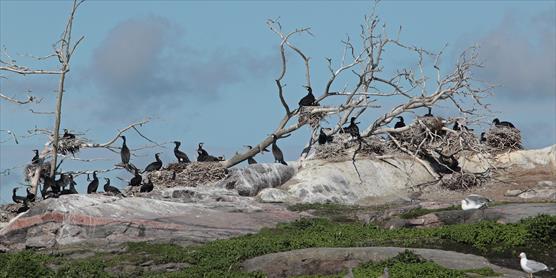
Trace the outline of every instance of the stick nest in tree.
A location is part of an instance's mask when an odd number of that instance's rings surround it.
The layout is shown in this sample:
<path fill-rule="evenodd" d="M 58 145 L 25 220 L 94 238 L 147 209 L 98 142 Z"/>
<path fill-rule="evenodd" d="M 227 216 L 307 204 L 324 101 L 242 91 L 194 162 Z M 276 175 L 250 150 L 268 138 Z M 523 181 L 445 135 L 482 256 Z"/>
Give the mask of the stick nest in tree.
<path fill-rule="evenodd" d="M 334 142 L 329 143 L 322 145 L 315 145 L 316 150 L 314 159 L 318 159 L 336 162 L 350 160 L 353 152 L 354 151 L 359 148 L 359 140 L 355 140 L 348 134 L 342 133 L 334 134 Z M 370 157 L 377 155 L 382 155 L 390 150 L 387 142 L 376 137 L 371 137 L 369 138 L 362 138 L 361 149 L 357 152 L 358 156 Z"/>
<path fill-rule="evenodd" d="M 35 174 L 35 171 L 40 167 L 40 171 L 39 175 L 42 176 L 48 175 L 50 174 L 51 166 L 50 161 L 42 161 L 36 164 L 29 164 L 24 167 L 23 174 L 25 178 L 25 182 L 31 182 L 32 179 Z"/>
<path fill-rule="evenodd" d="M 520 132 L 518 129 L 509 127 L 493 127 L 485 132 L 485 144 L 490 148 L 492 152 L 500 152 L 518 150 L 522 149 L 522 141 Z"/>
<path fill-rule="evenodd" d="M 58 144 L 58 152 L 61 154 L 65 155 L 70 154 L 74 155 L 74 154 L 78 153 L 81 145 L 86 143 L 88 142 L 84 139 L 78 138 L 71 139 L 65 138 L 60 138 Z"/>
<path fill-rule="evenodd" d="M 299 123 L 307 122 L 313 129 L 318 127 L 320 125 L 320 121 L 327 115 L 324 112 L 311 114 L 311 110 L 312 111 L 317 108 L 320 108 L 320 106 L 304 106 L 300 108 L 300 112 L 299 117 L 298 119 Z"/>
<path fill-rule="evenodd" d="M 168 188 L 178 186 L 184 186 L 195 187 L 199 185 L 206 184 L 219 181 L 225 178 L 228 172 L 226 168 L 222 166 L 220 162 L 192 162 L 190 163 L 175 163 L 169 164 L 164 170 L 149 173 L 148 176 L 154 184 Z M 175 180 L 174 177 L 174 172 L 175 174 Z"/>
<path fill-rule="evenodd" d="M 479 187 L 484 185 L 490 178 L 489 172 L 475 174 L 477 173 L 457 172 L 450 174 L 443 175 L 440 181 L 440 185 L 444 188 L 451 190 L 467 190 L 474 187 Z"/>

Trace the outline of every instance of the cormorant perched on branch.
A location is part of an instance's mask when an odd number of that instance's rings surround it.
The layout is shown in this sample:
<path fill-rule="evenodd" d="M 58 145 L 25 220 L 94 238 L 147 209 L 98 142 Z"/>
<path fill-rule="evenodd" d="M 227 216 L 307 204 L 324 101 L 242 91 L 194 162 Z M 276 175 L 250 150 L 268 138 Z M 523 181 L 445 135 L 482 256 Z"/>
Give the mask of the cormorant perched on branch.
<path fill-rule="evenodd" d="M 359 128 L 358 127 L 356 121 L 355 123 L 356 117 L 351 117 L 350 123 L 351 124 L 346 127 L 345 127 L 341 130 L 345 133 L 348 133 L 352 135 L 352 137 L 360 138 Z"/>
<path fill-rule="evenodd" d="M 36 164 L 40 161 L 39 152 L 39 151 L 35 149 L 35 150 L 32 151 L 36 153 L 35 154 L 33 158 L 32 159 L 32 164 Z"/>
<path fill-rule="evenodd" d="M 492 123 L 497 127 L 508 127 L 515 128 L 515 127 L 511 122 L 503 121 L 502 122 L 497 118 L 495 118 Z"/>
<path fill-rule="evenodd" d="M 429 112 L 422 117 L 434 117 L 434 115 L 432 113 L 432 109 L 431 107 L 427 107 L 428 111 Z"/>
<path fill-rule="evenodd" d="M 151 163 L 147 166 L 143 172 L 146 172 L 157 171 L 161 169 L 163 164 L 159 157 L 159 154 L 161 153 L 156 153 L 155 156 L 156 161 Z"/>
<path fill-rule="evenodd" d="M 395 124 L 394 128 L 396 129 L 401 128 L 406 126 L 404 122 L 404 118 L 401 116 L 397 116 L 399 117 L 395 117 L 399 119 L 399 121 Z"/>
<path fill-rule="evenodd" d="M 17 187 L 13 189 L 12 199 L 14 202 L 15 203 L 23 203 L 26 208 L 27 205 L 27 201 L 28 201 L 26 197 L 21 196 L 17 196 L 16 193 L 16 192 L 18 188 Z"/>
<path fill-rule="evenodd" d="M 174 141 L 175 146 L 174 151 L 174 153 L 179 163 L 189 163 L 191 162 L 187 155 L 183 152 L 179 150 L 179 148 L 181 144 L 182 143 L 178 141 Z"/>
<path fill-rule="evenodd" d="M 89 184 L 87 188 L 87 194 L 96 193 L 97 189 L 98 189 L 99 181 L 96 174 L 96 171 L 94 171 L 93 174 L 93 179 Z"/>
<path fill-rule="evenodd" d="M 199 142 L 197 151 L 198 155 L 197 160 L 199 162 L 204 162 L 219 161 L 222 160 L 218 158 L 208 154 L 209 153 L 205 150 L 203 148 L 204 143 L 200 143 Z"/>
<path fill-rule="evenodd" d="M 67 129 L 64 129 L 63 139 L 74 139 L 77 137 L 74 134 L 70 133 L 69 132 Z"/>
<path fill-rule="evenodd" d="M 137 168 L 136 170 L 135 168 L 135 173 L 134 177 L 130 180 L 129 185 L 132 186 L 137 186 L 141 185 L 142 177 L 139 173 Z"/>
<path fill-rule="evenodd" d="M 303 86 L 307 89 L 308 93 L 308 94 L 301 99 L 298 104 L 299 104 L 300 107 L 305 106 L 315 106 L 315 100 L 316 100 L 313 94 L 312 93 L 312 88 L 309 86 Z"/>
<path fill-rule="evenodd" d="M 320 132 L 318 139 L 318 143 L 321 145 L 332 142 L 333 141 L 333 137 L 332 135 L 328 135 L 324 132 L 324 128 L 322 128 L 321 127 Z"/>
<path fill-rule="evenodd" d="M 154 186 L 152 182 L 149 177 L 147 183 L 145 183 L 141 186 L 140 191 L 141 192 L 151 192 L 154 188 Z"/>
<path fill-rule="evenodd" d="M 105 177 L 106 183 L 105 183 L 103 188 L 105 193 L 121 194 L 121 192 L 115 187 L 110 185 L 110 179 Z"/>
<path fill-rule="evenodd" d="M 276 143 L 277 141 L 277 136 L 274 134 L 272 134 L 273 139 L 272 148 L 272 152 L 275 159 L 275 162 L 278 162 L 284 165 L 289 165 L 284 161 L 284 157 L 283 154 L 281 150 L 277 145 Z"/>
<path fill-rule="evenodd" d="M 121 154 L 121 160 L 124 165 L 125 165 L 129 164 L 130 158 L 130 151 L 126 144 L 126 139 L 125 135 L 120 137 L 124 140 L 123 141 L 120 154 Z"/>

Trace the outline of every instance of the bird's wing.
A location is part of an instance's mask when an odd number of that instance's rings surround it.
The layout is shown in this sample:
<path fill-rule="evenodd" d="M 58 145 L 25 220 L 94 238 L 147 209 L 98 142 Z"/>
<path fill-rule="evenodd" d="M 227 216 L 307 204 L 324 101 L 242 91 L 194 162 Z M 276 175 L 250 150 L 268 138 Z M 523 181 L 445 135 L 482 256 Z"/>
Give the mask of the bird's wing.
<path fill-rule="evenodd" d="M 548 268 L 545 264 L 532 260 L 527 260 L 526 265 L 527 267 L 536 272 L 548 269 Z"/>

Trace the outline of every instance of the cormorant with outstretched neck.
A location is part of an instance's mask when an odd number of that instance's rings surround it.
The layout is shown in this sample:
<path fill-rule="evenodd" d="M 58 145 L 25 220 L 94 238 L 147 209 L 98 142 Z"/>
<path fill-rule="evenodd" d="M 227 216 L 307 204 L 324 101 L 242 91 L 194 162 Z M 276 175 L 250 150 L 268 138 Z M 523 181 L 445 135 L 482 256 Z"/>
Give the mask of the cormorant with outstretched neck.
<path fill-rule="evenodd" d="M 99 181 L 96 174 L 96 171 L 94 171 L 93 174 L 93 179 L 90 183 L 87 188 L 87 194 L 96 193 L 97 189 L 98 189 Z"/>
<path fill-rule="evenodd" d="M 355 123 L 356 117 L 351 117 L 350 124 L 342 129 L 344 133 L 348 133 L 352 135 L 352 137 L 354 137 L 359 138 L 360 136 L 359 129 L 356 122 Z"/>
<path fill-rule="evenodd" d="M 220 161 L 220 159 L 211 155 L 209 155 L 207 151 L 203 149 L 203 147 L 204 143 L 200 143 L 199 142 L 197 152 L 198 154 L 197 161 L 200 162 Z"/>
<path fill-rule="evenodd" d="M 105 193 L 120 194 L 122 193 L 115 187 L 110 185 L 110 179 L 105 177 L 106 178 L 104 178 L 106 182 L 103 187 Z"/>
<path fill-rule="evenodd" d="M 70 133 L 69 132 L 67 129 L 64 129 L 63 139 L 74 139 L 77 137 L 74 134 Z"/>
<path fill-rule="evenodd" d="M 152 182 L 149 177 L 147 183 L 143 183 L 143 184 L 140 189 L 140 192 L 151 192 L 154 188 L 154 186 Z"/>
<path fill-rule="evenodd" d="M 163 164 L 159 157 L 159 154 L 161 153 L 156 153 L 155 156 L 156 161 L 151 163 L 147 166 L 143 172 L 146 172 L 157 171 L 161 169 Z"/>
<path fill-rule="evenodd" d="M 332 135 L 328 135 L 324 132 L 324 128 L 321 127 L 320 132 L 318 139 L 318 143 L 321 145 L 332 142 L 333 141 L 333 137 Z"/>
<path fill-rule="evenodd" d="M 142 177 L 139 173 L 137 169 L 135 169 L 135 173 L 134 177 L 130 180 L 129 185 L 132 186 L 137 186 L 141 185 Z"/>
<path fill-rule="evenodd" d="M 434 117 L 432 113 L 432 109 L 431 107 L 427 107 L 428 111 L 428 113 L 422 116 L 425 117 Z"/>
<path fill-rule="evenodd" d="M 506 127 L 515 128 L 515 126 L 510 122 L 505 121 L 501 121 L 497 118 L 495 118 L 492 123 L 497 127 Z"/>
<path fill-rule="evenodd" d="M 183 152 L 179 150 L 179 148 L 181 144 L 182 143 L 178 141 L 174 141 L 175 146 L 174 151 L 174 153 L 179 163 L 189 163 L 191 162 L 187 155 Z"/>
<path fill-rule="evenodd" d="M 276 143 L 277 141 L 277 136 L 274 134 L 272 134 L 273 139 L 272 148 L 272 153 L 275 159 L 275 162 L 278 162 L 284 165 L 289 165 L 284 161 L 284 157 L 283 154 L 281 150 L 277 145 Z"/>
<path fill-rule="evenodd" d="M 121 154 L 121 160 L 124 165 L 125 165 L 129 164 L 130 158 L 130 151 L 126 144 L 126 139 L 125 135 L 120 137 L 124 140 L 123 141 L 120 154 Z"/>
<path fill-rule="evenodd" d="M 307 95 L 302 98 L 299 102 L 299 105 L 300 107 L 305 106 L 315 106 L 315 100 L 316 100 L 313 94 L 312 93 L 312 88 L 309 86 L 303 86 L 307 89 L 308 93 Z"/>
<path fill-rule="evenodd" d="M 12 200 L 16 203 L 23 203 L 26 207 L 27 205 L 27 201 L 28 201 L 26 197 L 21 196 L 17 196 L 17 194 L 16 193 L 18 188 L 17 187 L 13 189 Z"/>
<path fill-rule="evenodd" d="M 398 123 L 397 121 L 394 127 L 396 129 L 401 128 L 406 126 L 404 122 L 404 118 L 401 116 L 397 116 L 399 117 L 395 117 L 399 119 Z"/>
<path fill-rule="evenodd" d="M 35 150 L 32 151 L 35 153 L 35 154 L 33 158 L 32 159 L 32 164 L 36 164 L 40 161 L 39 152 L 39 151 L 35 149 Z"/>

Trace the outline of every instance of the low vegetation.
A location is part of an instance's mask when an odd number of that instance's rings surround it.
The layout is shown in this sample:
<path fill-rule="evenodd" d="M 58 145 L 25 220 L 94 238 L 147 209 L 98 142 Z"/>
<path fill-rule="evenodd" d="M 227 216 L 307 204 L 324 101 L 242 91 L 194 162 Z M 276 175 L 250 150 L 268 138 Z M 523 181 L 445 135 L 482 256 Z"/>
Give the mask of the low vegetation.
<path fill-rule="evenodd" d="M 63 256 L 47 255 L 34 251 L 0 254 L 0 277 L 95 277 L 148 275 L 157 276 L 163 274 L 151 273 L 140 265 L 148 261 L 159 264 L 172 263 L 187 263 L 189 267 L 163 276 L 178 277 L 263 277 L 261 273 L 242 273 L 240 263 L 246 259 L 270 253 L 313 247 L 353 247 L 368 246 L 439 247 L 440 242 L 451 242 L 467 247 L 475 253 L 506 252 L 515 253 L 521 250 L 535 250 L 553 257 L 556 246 L 556 216 L 543 216 L 527 219 L 515 224 L 500 224 L 486 221 L 475 224 L 462 224 L 426 229 L 403 229 L 387 230 L 371 225 L 360 223 L 339 223 L 324 219 L 305 219 L 282 225 L 272 229 L 264 229 L 256 234 L 215 241 L 200 246 L 184 247 L 168 244 L 128 243 L 125 253 L 100 253 L 86 259 L 70 259 Z M 389 266 L 392 272 L 400 273 L 400 277 L 412 277 L 401 273 L 445 273 L 435 277 L 460 277 L 465 272 L 444 269 L 433 263 L 419 260 L 413 264 L 403 260 L 412 258 L 406 253 L 386 262 L 367 264 L 355 269 L 354 273 L 381 274 L 384 266 Z M 114 266 L 130 265 L 129 269 L 116 274 L 110 271 Z M 472 270 L 476 272 L 489 270 Z"/>

